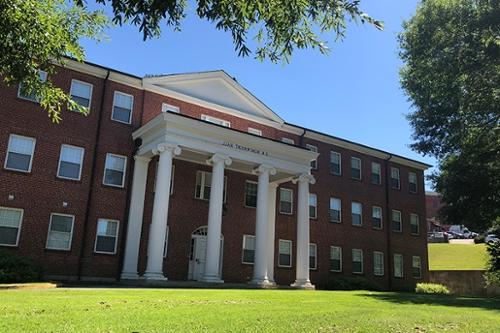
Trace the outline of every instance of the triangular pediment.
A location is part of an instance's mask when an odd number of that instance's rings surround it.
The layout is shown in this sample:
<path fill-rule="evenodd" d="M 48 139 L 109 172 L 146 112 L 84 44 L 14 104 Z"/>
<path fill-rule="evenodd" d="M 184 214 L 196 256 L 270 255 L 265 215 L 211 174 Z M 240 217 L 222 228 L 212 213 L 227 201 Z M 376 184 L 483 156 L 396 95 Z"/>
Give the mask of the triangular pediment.
<path fill-rule="evenodd" d="M 284 121 L 268 107 L 224 71 L 220 70 L 218 71 L 202 72 L 182 74 L 178 74 L 150 77 L 145 78 L 144 82 L 176 93 L 209 103 L 250 116 L 253 118 L 260 118 L 276 122 L 282 124 Z"/>

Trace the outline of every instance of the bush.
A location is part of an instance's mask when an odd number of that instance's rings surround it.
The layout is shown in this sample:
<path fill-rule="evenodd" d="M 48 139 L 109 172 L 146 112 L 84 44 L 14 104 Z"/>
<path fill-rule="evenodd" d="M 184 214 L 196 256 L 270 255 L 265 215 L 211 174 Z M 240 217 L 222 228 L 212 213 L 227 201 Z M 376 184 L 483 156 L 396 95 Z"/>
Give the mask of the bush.
<path fill-rule="evenodd" d="M 477 236 L 474 239 L 474 243 L 476 244 L 485 243 L 485 235 L 483 234 L 481 234 Z"/>
<path fill-rule="evenodd" d="M 417 293 L 430 294 L 450 294 L 450 290 L 445 286 L 441 284 L 431 283 L 418 283 L 415 289 L 416 294 Z"/>
<path fill-rule="evenodd" d="M 0 252 L 0 283 L 14 283 L 31 282 L 40 281 L 42 274 L 41 267 L 31 260 L 31 259 L 10 253 L 6 252 Z"/>
<path fill-rule="evenodd" d="M 378 291 L 382 289 L 376 284 L 372 282 L 361 277 L 336 277 L 329 280 L 326 287 L 327 290 L 365 290 Z"/>
<path fill-rule="evenodd" d="M 487 251 L 489 255 L 486 269 L 485 278 L 487 285 L 495 285 L 500 286 L 500 241 L 495 241 L 487 244 Z"/>

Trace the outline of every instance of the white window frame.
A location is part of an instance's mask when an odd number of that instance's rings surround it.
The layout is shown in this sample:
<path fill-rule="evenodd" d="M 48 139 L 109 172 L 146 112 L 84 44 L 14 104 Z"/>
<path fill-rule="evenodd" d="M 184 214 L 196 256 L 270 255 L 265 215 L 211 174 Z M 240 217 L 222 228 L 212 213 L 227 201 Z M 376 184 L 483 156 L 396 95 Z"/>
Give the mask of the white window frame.
<path fill-rule="evenodd" d="M 36 139 L 31 137 L 24 136 L 15 134 L 10 134 L 4 163 L 4 169 L 9 170 L 20 172 L 29 173 L 31 173 L 34 156 L 35 149 L 36 143 Z M 12 168 L 7 167 L 8 155 L 10 151 L 10 146 L 12 138 L 12 137 L 16 137 L 24 139 L 28 139 L 32 141 L 33 142 L 30 161 L 29 165 L 28 170 L 24 170 Z"/>
<path fill-rule="evenodd" d="M 401 233 L 403 232 L 403 221 L 402 212 L 399 210 L 393 210 L 395 209 L 391 210 L 391 231 Z M 394 230 L 393 226 L 394 222 L 394 212 L 398 212 L 399 214 L 399 221 L 400 229 L 398 230 Z"/>
<path fill-rule="evenodd" d="M 76 79 L 72 79 L 71 83 L 70 92 L 70 97 L 74 96 L 73 95 L 72 93 L 73 87 L 73 83 L 75 82 L 79 84 L 90 86 L 90 90 L 89 103 L 88 107 L 84 107 L 87 108 L 89 111 L 90 109 L 92 104 L 93 88 L 93 84 L 83 81 Z"/>
<path fill-rule="evenodd" d="M 49 223 L 47 235 L 46 244 L 45 248 L 48 249 L 52 250 L 65 251 L 71 251 L 73 235 L 74 232 L 75 216 L 70 214 L 56 213 L 51 213 Z M 68 246 L 66 249 L 60 248 L 49 247 L 49 238 L 51 230 L 51 226 L 53 221 L 53 217 L 54 215 L 67 217 L 71 217 L 72 219 L 70 235 L 70 238 Z"/>
<path fill-rule="evenodd" d="M 203 114 L 202 113 L 201 118 L 202 120 L 210 123 L 226 127 L 230 128 L 231 126 L 231 122 L 228 121 L 223 119 L 207 115 Z"/>
<path fill-rule="evenodd" d="M 422 261 L 420 256 L 412 256 L 412 270 L 411 274 L 414 279 L 421 279 L 422 277 Z M 413 271 L 413 269 L 417 267 L 416 265 L 415 267 L 415 259 L 418 259 L 419 276 L 414 276 Z"/>
<path fill-rule="evenodd" d="M 332 257 L 333 252 L 331 251 L 334 249 L 338 249 L 340 254 L 340 268 L 339 270 L 329 269 L 331 272 L 342 272 L 343 268 L 343 260 L 342 247 L 338 246 L 330 246 L 330 260 L 333 260 Z"/>
<path fill-rule="evenodd" d="M 285 188 L 280 188 L 279 194 L 280 192 L 279 199 L 279 212 L 280 214 L 289 215 L 293 215 L 293 189 Z M 291 197 L 290 204 L 290 212 L 283 212 L 281 209 L 281 191 L 287 191 L 291 192 L 290 199 Z"/>
<path fill-rule="evenodd" d="M 161 108 L 162 113 L 167 112 L 181 113 L 180 112 L 180 107 L 164 102 L 162 104 L 162 110 Z"/>
<path fill-rule="evenodd" d="M 22 224 L 24 216 L 24 209 L 1 206 L 0 205 L 0 209 L 7 210 L 19 211 L 20 212 L 20 216 L 18 230 L 17 234 L 16 243 L 14 244 L 6 244 L 0 243 L 0 246 L 9 247 L 18 247 L 19 243 L 20 236 L 21 232 Z"/>
<path fill-rule="evenodd" d="M 312 151 L 317 153 L 318 151 L 318 147 L 314 145 L 308 144 L 305 145 L 308 150 Z M 314 170 L 318 170 L 318 162 L 316 158 L 315 160 L 311 161 L 311 169 Z"/>
<path fill-rule="evenodd" d="M 397 254 L 396 252 L 393 256 L 394 268 L 394 277 L 397 278 L 403 278 L 404 276 L 404 259 L 402 254 Z M 396 258 L 400 258 L 401 259 L 400 264 L 401 265 L 397 266 L 396 265 Z M 397 267 L 399 267 L 401 270 L 400 274 L 397 274 L 396 266 Z"/>
<path fill-rule="evenodd" d="M 314 219 L 315 221 L 318 217 L 317 210 L 318 202 L 317 195 L 314 193 L 309 193 L 309 199 L 308 197 L 309 203 L 308 207 L 309 212 L 308 210 L 309 219 Z M 314 198 L 314 216 L 310 216 L 311 198 Z"/>
<path fill-rule="evenodd" d="M 286 137 L 282 137 L 281 141 L 284 143 L 291 144 L 291 145 L 295 145 L 295 141 L 293 139 Z"/>
<path fill-rule="evenodd" d="M 133 111 L 134 105 L 134 96 L 130 94 L 125 93 L 120 91 L 115 90 L 114 93 L 113 97 L 113 101 L 111 113 L 111 120 L 114 121 L 126 124 L 131 124 L 132 122 Z M 114 110 L 116 99 L 116 95 L 120 95 L 127 96 L 132 98 L 130 113 L 128 122 L 125 122 L 121 120 L 117 119 L 114 118 Z"/>
<path fill-rule="evenodd" d="M 417 193 L 418 193 L 418 178 L 417 173 L 410 171 L 408 174 L 408 182 L 409 192 L 414 194 Z M 415 179 L 415 182 L 413 183 L 411 181 L 411 175 L 414 175 Z M 412 191 L 411 188 L 411 184 L 415 184 L 415 191 Z"/>
<path fill-rule="evenodd" d="M 281 267 L 288 268 L 292 267 L 293 261 L 293 242 L 290 240 L 279 239 L 278 242 L 278 267 Z M 281 265 L 280 262 L 280 246 L 279 246 L 281 242 L 289 243 L 290 245 L 290 265 Z"/>
<path fill-rule="evenodd" d="M 372 228 L 378 230 L 382 230 L 383 228 L 384 223 L 383 222 L 383 211 L 382 207 L 375 205 L 373 205 L 372 208 Z M 378 209 L 380 212 L 380 227 L 377 227 L 373 226 L 373 222 L 374 212 L 375 209 Z"/>
<path fill-rule="evenodd" d="M 212 172 L 208 171 L 201 170 L 197 170 L 196 175 L 199 173 L 201 174 L 201 184 L 200 195 L 199 199 L 196 195 L 196 188 L 198 184 L 196 182 L 196 177 L 195 180 L 195 185 L 194 198 L 200 200 L 208 201 L 211 199 L 204 198 L 205 178 L 205 177 L 207 173 L 212 174 Z M 226 203 L 227 191 L 227 176 L 224 176 L 223 201 L 223 203 Z M 211 188 L 211 183 L 210 186 Z"/>
<path fill-rule="evenodd" d="M 248 127 L 248 133 L 255 135 L 262 136 L 262 131 L 258 129 L 250 127 Z"/>
<path fill-rule="evenodd" d="M 329 204 L 329 221 L 332 223 L 341 223 L 342 221 L 342 200 L 339 198 L 334 197 L 330 197 Z M 332 221 L 330 212 L 332 209 L 332 199 L 334 200 L 338 200 L 340 209 L 339 212 L 339 220 L 337 221 Z"/>
<path fill-rule="evenodd" d="M 419 215 L 414 213 L 411 213 L 410 216 L 410 231 L 411 235 L 417 236 L 420 235 L 420 224 Z M 416 217 L 417 233 L 413 233 L 412 229 L 413 223 L 413 217 Z"/>
<path fill-rule="evenodd" d="M 318 256 L 317 249 L 317 244 L 315 243 L 310 243 L 308 249 L 308 255 L 309 259 L 311 257 L 310 255 L 311 245 L 314 249 L 314 263 L 313 267 L 311 267 L 311 263 L 309 263 L 309 270 L 317 270 L 317 265 L 318 259 L 317 254 Z"/>
<path fill-rule="evenodd" d="M 250 180 L 245 180 L 244 197 L 244 207 L 255 209 L 257 206 L 257 199 L 256 201 L 256 205 L 255 207 L 247 205 L 247 199 L 246 201 L 247 195 L 246 188 L 246 184 L 249 183 L 258 185 L 258 182 Z M 257 197 L 257 192 L 256 194 L 256 199 Z"/>
<path fill-rule="evenodd" d="M 21 99 L 35 103 L 40 103 L 40 98 L 38 95 L 36 99 L 27 98 L 27 97 L 21 95 L 22 85 L 23 84 L 19 84 L 18 89 L 17 97 Z M 40 78 L 43 83 L 47 81 L 48 75 L 48 73 L 47 72 L 42 70 L 38 70 L 40 77 Z"/>
<path fill-rule="evenodd" d="M 385 271 L 384 264 L 384 253 L 381 251 L 373 251 L 373 272 L 374 276 L 384 276 Z M 380 260 L 381 266 L 377 268 L 375 259 L 378 254 L 381 258 L 381 262 Z"/>
<path fill-rule="evenodd" d="M 363 226 L 363 204 L 360 202 L 355 201 L 351 201 L 351 225 L 354 226 L 359 227 Z M 352 217 L 354 213 L 354 209 L 353 208 L 355 204 L 359 205 L 360 209 L 360 224 L 355 224 L 353 223 L 354 221 Z"/>
<path fill-rule="evenodd" d="M 166 232 L 164 245 L 163 258 L 166 258 L 168 253 L 168 248 L 169 232 L 170 227 L 168 224 L 166 227 Z"/>
<path fill-rule="evenodd" d="M 351 252 L 351 263 L 354 263 L 354 254 L 355 252 L 359 252 L 360 253 L 361 261 L 361 271 L 357 272 L 354 271 L 354 265 L 351 264 L 352 267 L 351 268 L 352 274 L 364 274 L 364 260 L 363 251 L 362 249 L 354 248 L 353 248 Z"/>
<path fill-rule="evenodd" d="M 391 189 L 401 190 L 401 180 L 400 169 L 396 167 L 391 167 L 390 170 L 390 177 L 391 183 L 390 181 Z M 393 170 L 397 171 L 397 174 L 398 186 L 396 187 L 393 186 L 392 180 L 396 178 L 392 178 Z"/>
<path fill-rule="evenodd" d="M 127 163 L 128 161 L 126 156 L 110 153 L 106 153 L 106 154 L 104 162 L 104 170 L 102 184 L 108 186 L 116 187 L 120 188 L 124 188 L 125 184 L 126 175 Z M 122 185 L 108 184 L 105 182 L 106 176 L 105 178 L 106 168 L 106 163 L 107 157 L 108 155 L 126 159 L 125 160 L 124 163 L 124 167 L 122 179 Z"/>
<path fill-rule="evenodd" d="M 338 176 L 341 176 L 342 174 L 342 157 L 341 153 L 334 151 L 330 151 L 330 161 L 329 170 L 330 174 Z M 339 172 L 337 173 L 332 172 L 331 164 L 333 163 L 332 160 L 332 155 L 337 155 L 339 158 Z"/>
<path fill-rule="evenodd" d="M 371 162 L 371 167 L 370 180 L 371 184 L 377 185 L 381 185 L 382 179 L 382 167 L 380 163 L 376 162 Z M 375 165 L 378 165 L 378 182 L 373 182 L 372 175 L 374 174 L 373 170 Z"/>
<path fill-rule="evenodd" d="M 96 226 L 96 231 L 94 249 L 94 253 L 111 255 L 115 255 L 117 252 L 117 248 L 119 237 L 120 220 L 116 220 L 104 218 L 98 218 Z M 96 246 L 97 248 L 98 230 L 99 221 L 116 222 L 117 226 L 115 238 L 114 251 L 112 252 L 97 251 Z"/>
<path fill-rule="evenodd" d="M 255 262 L 255 236 L 253 235 L 245 234 L 243 235 L 242 246 L 242 258 L 241 260 L 242 264 L 250 265 L 254 265 L 254 262 L 247 262 L 244 259 L 244 251 L 250 249 L 246 249 L 245 246 L 247 242 L 247 238 L 251 238 L 254 239 L 254 250 L 253 248 L 254 254 L 254 260 Z"/>
<path fill-rule="evenodd" d="M 361 181 L 362 179 L 362 162 L 361 158 L 351 156 L 350 161 L 351 179 L 357 180 Z M 353 160 L 355 160 L 359 161 L 359 178 L 354 178 L 352 174 L 352 170 L 353 168 L 352 164 Z"/>
<path fill-rule="evenodd" d="M 78 181 L 81 180 L 81 176 L 83 167 L 83 163 L 84 159 L 85 149 L 82 147 L 75 146 L 67 144 L 62 144 L 60 150 L 58 166 L 56 177 L 63 179 L 74 180 Z M 80 149 L 82 153 L 81 153 L 79 173 L 77 178 L 66 177 L 59 175 L 61 163 L 62 161 L 62 152 L 64 147 L 66 147 Z"/>

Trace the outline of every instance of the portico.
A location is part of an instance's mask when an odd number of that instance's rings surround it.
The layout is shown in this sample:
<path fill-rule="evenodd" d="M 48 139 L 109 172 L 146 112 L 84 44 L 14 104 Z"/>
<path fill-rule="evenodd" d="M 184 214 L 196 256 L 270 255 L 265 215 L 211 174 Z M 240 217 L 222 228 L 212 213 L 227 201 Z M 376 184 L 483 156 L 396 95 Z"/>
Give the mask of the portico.
<path fill-rule="evenodd" d="M 174 113 L 166 112 L 155 117 L 132 134 L 134 139 L 140 139 L 142 143 L 135 157 L 123 269 L 121 279 L 166 280 L 163 254 L 168 222 L 168 214 L 173 158 L 211 166 L 210 196 L 207 220 L 205 268 L 201 281 L 215 283 L 223 283 L 223 278 L 220 274 L 222 244 L 221 237 L 224 182 L 225 169 L 258 176 L 255 233 L 255 259 L 251 283 L 263 287 L 274 286 L 274 263 L 276 190 L 279 184 L 290 181 L 298 182 L 296 279 L 293 286 L 299 288 L 313 288 L 309 279 L 309 207 L 309 184 L 315 182 L 310 173 L 310 161 L 317 158 L 317 153 L 298 147 L 213 124 Z M 139 278 L 138 269 L 139 249 L 143 222 L 146 182 L 148 177 L 155 176 L 147 174 L 149 161 L 158 154 L 159 158 L 152 217 L 147 245 L 147 266 L 144 274 Z"/>

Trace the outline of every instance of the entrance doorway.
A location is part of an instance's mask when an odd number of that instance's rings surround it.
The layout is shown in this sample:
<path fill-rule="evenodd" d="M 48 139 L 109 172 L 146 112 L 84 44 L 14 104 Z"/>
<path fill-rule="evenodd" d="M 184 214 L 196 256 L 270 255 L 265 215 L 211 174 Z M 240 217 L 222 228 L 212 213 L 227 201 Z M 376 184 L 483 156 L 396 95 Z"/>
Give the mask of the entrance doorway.
<path fill-rule="evenodd" d="M 193 280 L 197 281 L 201 280 L 205 272 L 205 268 L 207 247 L 207 226 L 202 226 L 197 229 L 191 234 L 191 238 L 189 259 L 188 280 Z M 221 234 L 220 246 L 219 271 L 219 277 L 221 277 L 222 269 L 223 247 L 223 237 Z"/>

